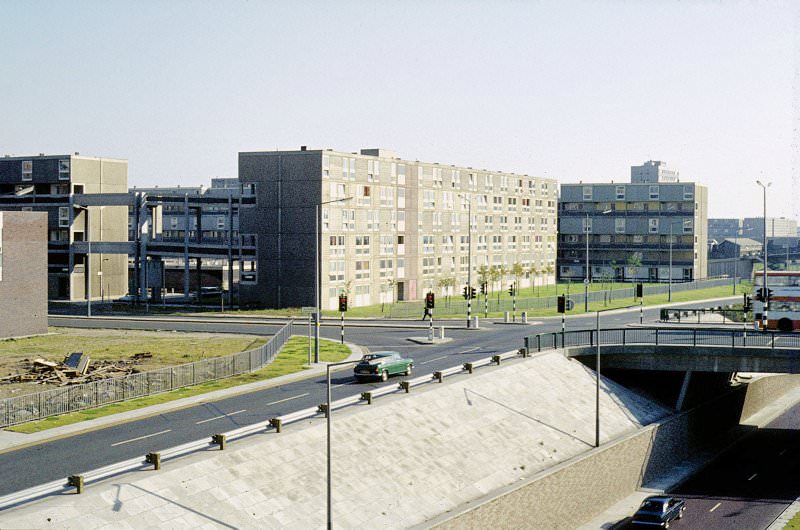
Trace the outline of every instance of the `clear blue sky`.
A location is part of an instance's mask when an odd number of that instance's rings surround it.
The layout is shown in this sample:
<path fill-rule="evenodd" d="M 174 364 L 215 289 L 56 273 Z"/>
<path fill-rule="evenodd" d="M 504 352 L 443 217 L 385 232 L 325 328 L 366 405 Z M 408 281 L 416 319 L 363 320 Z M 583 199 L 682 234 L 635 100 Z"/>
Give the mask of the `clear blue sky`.
<path fill-rule="evenodd" d="M 28 154 L 73 152 L 129 159 L 129 185 L 198 185 L 215 176 L 236 176 L 238 151 L 307 146 L 352 151 L 365 147 L 389 147 L 405 158 L 555 177 L 562 182 L 628 180 L 630 166 L 649 159 L 664 160 L 686 178 L 709 185 L 711 216 L 756 216 L 762 213 L 757 177 L 774 182 L 769 197 L 770 214 L 797 217 L 800 170 L 798 119 L 800 115 L 800 12 L 794 2 L 627 1 L 587 2 L 424 2 L 108 1 L 32 2 L 0 0 L 2 74 L 0 78 L 0 153 Z"/>

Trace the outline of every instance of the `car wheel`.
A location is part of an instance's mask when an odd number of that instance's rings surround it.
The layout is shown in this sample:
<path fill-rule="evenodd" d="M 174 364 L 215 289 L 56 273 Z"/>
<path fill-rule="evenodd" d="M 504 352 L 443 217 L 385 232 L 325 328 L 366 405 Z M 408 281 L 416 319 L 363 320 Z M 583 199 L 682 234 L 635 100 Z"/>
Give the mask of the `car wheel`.
<path fill-rule="evenodd" d="M 679 511 L 678 516 L 677 514 L 677 519 L 682 519 L 683 515 L 684 515 L 685 507 L 682 507 Z"/>
<path fill-rule="evenodd" d="M 664 528 L 667 529 L 671 526 L 670 525 L 669 521 L 666 521 L 664 524 Z"/>
<path fill-rule="evenodd" d="M 406 376 L 410 376 L 412 372 L 413 366 L 413 364 L 409 364 L 406 368 L 405 373 Z"/>
<path fill-rule="evenodd" d="M 381 381 L 385 382 L 386 381 L 388 380 L 388 371 L 384 370 L 381 374 Z"/>

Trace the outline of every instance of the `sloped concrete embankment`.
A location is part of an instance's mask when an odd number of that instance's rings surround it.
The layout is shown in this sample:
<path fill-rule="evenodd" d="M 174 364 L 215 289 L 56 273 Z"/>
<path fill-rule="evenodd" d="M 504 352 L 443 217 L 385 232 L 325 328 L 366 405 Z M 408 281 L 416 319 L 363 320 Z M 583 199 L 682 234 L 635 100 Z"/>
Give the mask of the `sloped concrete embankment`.
<path fill-rule="evenodd" d="M 696 408 L 667 418 L 538 474 L 525 482 L 487 496 L 468 507 L 462 506 L 460 511 L 438 518 L 429 525 L 439 530 L 452 530 L 493 527 L 501 520 L 503 528 L 571 529 L 577 527 L 635 490 L 657 479 L 671 468 L 700 451 L 719 445 L 724 446 L 752 432 L 756 427 L 740 424 L 740 418 L 744 420 L 762 411 L 786 393 L 800 390 L 800 375 L 770 375 L 756 378 L 748 384 Z"/>

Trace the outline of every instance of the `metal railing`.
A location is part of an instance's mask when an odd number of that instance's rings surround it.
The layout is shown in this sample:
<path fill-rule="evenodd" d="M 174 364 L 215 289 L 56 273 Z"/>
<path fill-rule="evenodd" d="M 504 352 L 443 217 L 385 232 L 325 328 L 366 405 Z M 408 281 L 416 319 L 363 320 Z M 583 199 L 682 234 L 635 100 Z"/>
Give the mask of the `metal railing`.
<path fill-rule="evenodd" d="M 112 464 L 33 487 L 0 497 L 0 511 L 18 506 L 50 495 L 62 495 L 69 492 L 82 493 L 86 486 L 99 482 L 106 478 L 127 472 L 149 468 L 159 470 L 162 463 L 170 461 L 189 454 L 218 449 L 223 451 L 228 442 L 267 431 L 279 434 L 286 425 L 310 419 L 322 417 L 331 412 L 346 407 L 360 405 L 371 405 L 373 400 L 381 396 L 399 393 L 409 393 L 411 389 L 418 386 L 442 382 L 445 377 L 463 374 L 472 374 L 476 368 L 493 365 L 499 366 L 504 361 L 521 356 L 528 357 L 528 351 L 520 349 L 465 363 L 411 379 L 386 385 L 367 392 L 356 394 L 331 402 L 329 412 L 325 404 L 300 410 L 206 438 Z"/>
<path fill-rule="evenodd" d="M 68 386 L 31 394 L 0 400 L 0 428 L 25 422 L 96 407 L 112 403 L 148 396 L 210 381 L 227 378 L 257 370 L 272 362 L 291 334 L 292 322 L 285 325 L 265 344 L 248 351 L 130 375 Z"/>
<path fill-rule="evenodd" d="M 557 305 L 557 296 L 533 297 L 535 296 L 522 297 L 531 293 L 530 286 L 519 290 L 523 296 L 518 296 L 516 300 L 516 311 L 525 311 L 555 309 Z M 589 302 L 610 302 L 614 300 L 631 299 L 635 296 L 635 284 L 620 289 L 616 283 L 613 289 L 589 292 Z M 717 278 L 687 282 L 672 282 L 672 293 L 732 285 L 732 278 Z M 392 303 L 388 308 L 386 318 L 420 318 L 422 314 L 422 304 L 418 301 Z M 466 314 L 467 302 L 457 294 L 446 299 L 438 294 L 436 311 L 442 314 Z M 488 312 L 493 313 L 501 313 L 514 310 L 512 298 L 497 298 L 497 292 L 488 294 Z M 584 303 L 583 283 L 573 283 L 569 297 L 577 307 L 582 307 Z M 667 294 L 669 290 L 669 284 L 644 286 L 644 296 Z M 485 304 L 484 295 L 478 295 L 472 302 L 472 314 L 480 316 L 484 313 Z"/>
<path fill-rule="evenodd" d="M 655 328 L 625 328 L 603 329 L 599 330 L 599 343 L 603 346 L 648 345 L 662 346 L 723 346 L 731 348 L 754 348 L 776 350 L 800 350 L 800 333 L 786 333 L 738 329 L 734 330 Z M 598 339 L 598 330 L 591 329 L 560 332 L 543 333 L 524 337 L 525 348 L 530 352 L 535 352 L 573 347 L 596 346 Z"/>

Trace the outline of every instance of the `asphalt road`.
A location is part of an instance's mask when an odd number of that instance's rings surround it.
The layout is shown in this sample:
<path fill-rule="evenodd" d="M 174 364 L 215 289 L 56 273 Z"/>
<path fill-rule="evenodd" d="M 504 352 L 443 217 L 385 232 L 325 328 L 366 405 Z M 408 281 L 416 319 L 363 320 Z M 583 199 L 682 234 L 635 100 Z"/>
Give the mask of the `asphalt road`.
<path fill-rule="evenodd" d="M 0 464 L 4 478 L 0 483 L 1 495 L 160 450 L 319 404 L 325 401 L 325 376 L 308 379 L 199 405 L 32 446 L 0 453 Z M 448 329 L 446 334 L 454 340 L 440 345 L 416 345 L 406 339 L 411 336 L 425 336 L 425 330 L 384 327 L 370 327 L 364 324 L 346 327 L 346 340 L 374 351 L 385 349 L 397 350 L 416 361 L 414 377 L 521 347 L 524 335 L 561 330 L 561 319 L 550 317 L 532 325 L 509 325 L 482 323 L 482 330 Z M 213 322 L 206 318 L 199 322 L 192 319 L 157 321 L 143 319 L 121 320 L 97 318 L 91 320 L 71 319 L 59 324 L 72 326 L 197 331 L 221 331 L 241 333 L 272 334 L 281 324 L 241 322 L 235 319 Z M 356 382 L 347 368 L 333 377 L 333 400 L 354 395 L 382 383 Z M 620 327 L 627 323 L 640 321 L 637 310 L 603 315 L 601 323 L 605 327 Z M 567 330 L 594 327 L 594 314 L 568 317 Z M 339 326 L 322 326 L 323 337 L 339 340 Z M 645 322 L 655 320 L 659 314 L 657 309 L 645 310 Z M 307 329 L 306 323 L 297 323 L 295 333 L 304 334 Z M 463 326 L 462 322 L 442 322 L 446 325 Z"/>

